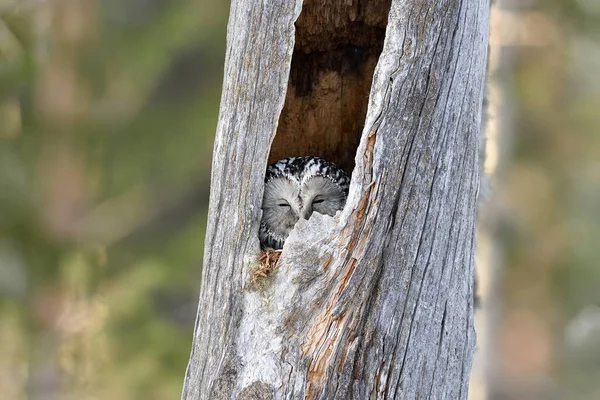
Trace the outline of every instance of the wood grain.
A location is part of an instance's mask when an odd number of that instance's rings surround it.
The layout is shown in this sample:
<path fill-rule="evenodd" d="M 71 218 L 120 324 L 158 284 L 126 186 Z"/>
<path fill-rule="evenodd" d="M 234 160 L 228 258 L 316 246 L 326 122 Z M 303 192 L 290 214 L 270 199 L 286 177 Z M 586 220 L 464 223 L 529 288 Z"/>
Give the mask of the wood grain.
<path fill-rule="evenodd" d="M 214 155 L 208 225 L 200 299 L 192 349 L 182 399 L 466 399 L 475 339 L 473 324 L 473 294 L 474 232 L 479 181 L 478 144 L 486 60 L 489 10 L 487 0 L 394 0 L 391 4 L 383 48 L 373 75 L 366 117 L 356 116 L 353 121 L 364 126 L 355 154 L 351 188 L 345 209 L 334 218 L 317 214 L 298 223 L 285 244 L 276 272 L 257 289 L 249 280 L 260 253 L 257 236 L 265 168 L 286 97 L 294 47 L 294 23 L 300 12 L 301 2 L 288 0 L 254 1 L 234 0 L 231 8 L 224 84 Z"/>

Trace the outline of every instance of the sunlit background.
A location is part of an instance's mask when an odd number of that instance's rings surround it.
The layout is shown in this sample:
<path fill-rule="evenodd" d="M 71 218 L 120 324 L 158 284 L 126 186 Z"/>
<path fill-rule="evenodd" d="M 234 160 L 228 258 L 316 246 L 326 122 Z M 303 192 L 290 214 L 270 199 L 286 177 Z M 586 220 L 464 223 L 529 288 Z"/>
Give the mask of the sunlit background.
<path fill-rule="evenodd" d="M 0 399 L 179 399 L 192 338 L 202 260 L 210 167 L 222 78 L 228 2 L 209 0 L 0 0 Z M 498 0 L 492 14 L 490 108 L 485 169 L 488 175 L 481 192 L 478 263 L 483 308 L 477 313 L 479 347 L 474 372 L 473 399 L 600 399 L 600 71 L 600 0 Z"/>

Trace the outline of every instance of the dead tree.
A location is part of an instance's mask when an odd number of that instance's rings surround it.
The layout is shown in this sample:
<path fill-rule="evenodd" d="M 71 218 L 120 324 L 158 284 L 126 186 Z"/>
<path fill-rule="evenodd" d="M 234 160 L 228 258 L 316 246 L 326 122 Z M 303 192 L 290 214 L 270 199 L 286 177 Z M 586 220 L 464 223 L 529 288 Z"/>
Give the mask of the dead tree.
<path fill-rule="evenodd" d="M 183 399 L 466 399 L 475 341 L 473 322 L 474 227 L 479 183 L 478 144 L 488 36 L 488 0 L 261 0 L 232 0 L 228 29 L 224 84 L 214 152 L 209 213 L 200 297 L 192 350 L 184 384 Z M 258 236 L 266 162 L 293 155 L 320 155 L 353 173 L 347 206 L 334 218 L 317 214 L 298 223 L 288 239 L 276 269 L 267 277 L 252 279 L 260 254 Z"/>

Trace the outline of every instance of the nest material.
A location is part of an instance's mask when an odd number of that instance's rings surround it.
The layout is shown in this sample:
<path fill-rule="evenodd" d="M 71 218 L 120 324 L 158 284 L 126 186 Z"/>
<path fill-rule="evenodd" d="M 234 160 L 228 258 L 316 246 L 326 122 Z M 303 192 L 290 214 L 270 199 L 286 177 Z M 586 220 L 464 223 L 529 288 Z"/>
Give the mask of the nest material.
<path fill-rule="evenodd" d="M 264 278 L 268 277 L 271 272 L 276 268 L 279 258 L 281 254 L 281 250 L 268 249 L 260 253 L 259 260 L 259 265 L 257 269 L 252 272 L 251 277 L 251 282 L 256 283 L 259 278 Z"/>

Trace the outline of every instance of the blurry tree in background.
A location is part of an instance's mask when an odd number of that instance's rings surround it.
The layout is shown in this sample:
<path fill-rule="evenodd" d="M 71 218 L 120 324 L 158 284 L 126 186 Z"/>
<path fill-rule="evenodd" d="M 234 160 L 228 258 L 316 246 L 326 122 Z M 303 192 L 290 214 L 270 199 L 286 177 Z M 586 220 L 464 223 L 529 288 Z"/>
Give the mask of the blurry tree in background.
<path fill-rule="evenodd" d="M 593 0 L 545 0 L 529 1 L 497 0 L 497 27 L 501 34 L 501 65 L 496 78 L 504 93 L 502 108 L 509 111 L 497 116 L 501 126 L 498 149 L 501 167 L 493 178 L 492 215 L 483 216 L 493 220 L 500 258 L 494 263 L 502 268 L 497 274 L 495 304 L 484 305 L 484 312 L 497 314 L 496 330 L 491 333 L 492 358 L 488 363 L 488 394 L 490 399 L 600 399 L 600 295 L 600 131 L 600 2 Z M 499 160 L 497 153 L 492 155 L 492 162 Z"/>
<path fill-rule="evenodd" d="M 221 86 L 228 2 L 211 0 L 0 0 L 0 392 L 2 399 L 178 399 L 191 344 L 201 265 L 210 162 Z M 600 2 L 596 0 L 497 0 L 503 9 L 519 16 L 519 26 L 506 26 L 507 33 L 518 36 L 504 47 L 502 58 L 511 60 L 510 72 L 495 77 L 511 94 L 512 130 L 499 139 L 501 168 L 493 179 L 494 224 L 501 251 L 497 296 L 499 315 L 498 330 L 493 335 L 494 361 L 488 373 L 490 399 L 600 399 L 600 116 Z"/>
<path fill-rule="evenodd" d="M 44 1 L 0 0 L 0 392 L 3 399 L 105 398 L 116 399 L 163 399 L 179 397 L 190 346 L 200 273 L 211 154 L 219 101 L 228 3 L 215 0 L 70 0 Z"/>

